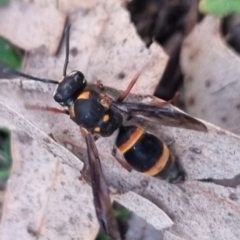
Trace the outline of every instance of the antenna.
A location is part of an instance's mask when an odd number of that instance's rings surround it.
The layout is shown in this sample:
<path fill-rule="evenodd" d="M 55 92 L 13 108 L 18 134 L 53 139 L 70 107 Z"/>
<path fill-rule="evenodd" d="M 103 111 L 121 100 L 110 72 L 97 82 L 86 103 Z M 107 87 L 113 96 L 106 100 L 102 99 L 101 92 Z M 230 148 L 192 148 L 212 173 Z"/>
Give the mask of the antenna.
<path fill-rule="evenodd" d="M 3 68 L 3 73 L 10 74 L 23 77 L 27 79 L 33 80 L 46 83 L 58 84 L 58 81 L 49 79 L 45 79 L 39 78 L 26 74 L 23 73 L 18 71 L 6 68 L 4 70 Z"/>
<path fill-rule="evenodd" d="M 70 33 L 70 24 L 68 24 L 65 29 L 65 33 L 66 47 L 66 53 L 64 65 L 63 72 L 63 76 L 66 76 L 67 68 L 69 61 L 69 49 Z"/>

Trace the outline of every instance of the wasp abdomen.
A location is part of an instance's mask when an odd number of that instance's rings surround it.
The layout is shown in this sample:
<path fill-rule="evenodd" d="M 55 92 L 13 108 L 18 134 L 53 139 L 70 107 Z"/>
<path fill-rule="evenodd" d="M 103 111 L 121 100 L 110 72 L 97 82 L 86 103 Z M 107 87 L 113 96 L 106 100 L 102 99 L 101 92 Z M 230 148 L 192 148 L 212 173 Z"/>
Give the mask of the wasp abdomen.
<path fill-rule="evenodd" d="M 120 129 L 119 134 L 117 138 L 116 144 L 121 153 L 124 155 L 126 161 L 136 170 L 147 175 L 161 178 L 166 179 L 170 182 L 180 182 L 184 180 L 184 173 L 177 162 L 175 160 L 170 154 L 168 147 L 158 138 L 154 135 L 146 132 L 141 128 L 136 126 L 122 126 Z"/>

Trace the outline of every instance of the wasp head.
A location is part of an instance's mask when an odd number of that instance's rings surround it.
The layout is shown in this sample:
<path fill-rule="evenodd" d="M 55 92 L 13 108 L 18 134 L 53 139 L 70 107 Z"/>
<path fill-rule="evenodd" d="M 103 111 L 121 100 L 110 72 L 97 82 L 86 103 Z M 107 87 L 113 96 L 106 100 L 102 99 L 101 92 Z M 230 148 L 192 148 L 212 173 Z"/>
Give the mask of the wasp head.
<path fill-rule="evenodd" d="M 85 88 L 87 83 L 85 78 L 83 74 L 79 71 L 72 71 L 71 73 L 65 76 L 60 79 L 58 84 L 53 95 L 54 100 L 59 103 L 63 106 L 70 106 L 70 105 L 84 88 Z"/>

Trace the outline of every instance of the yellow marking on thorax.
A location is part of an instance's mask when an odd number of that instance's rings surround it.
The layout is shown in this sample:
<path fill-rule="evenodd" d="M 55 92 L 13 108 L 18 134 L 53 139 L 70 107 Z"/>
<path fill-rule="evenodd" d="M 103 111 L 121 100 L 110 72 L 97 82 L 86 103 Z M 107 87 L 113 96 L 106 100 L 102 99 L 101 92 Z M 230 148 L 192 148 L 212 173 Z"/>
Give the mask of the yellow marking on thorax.
<path fill-rule="evenodd" d="M 162 170 L 166 165 L 169 159 L 170 153 L 168 147 L 164 144 L 163 152 L 161 156 L 153 167 L 148 170 L 149 171 L 147 171 L 143 173 L 149 176 L 153 176 L 161 172 Z"/>
<path fill-rule="evenodd" d="M 59 83 L 63 81 L 65 77 L 64 76 L 62 77 L 58 80 Z"/>
<path fill-rule="evenodd" d="M 101 127 L 95 127 L 94 130 L 95 133 L 99 133 L 101 129 L 99 128 Z"/>
<path fill-rule="evenodd" d="M 90 93 L 89 91 L 85 91 L 83 92 L 79 95 L 77 99 L 89 99 Z"/>
<path fill-rule="evenodd" d="M 103 118 L 103 122 L 107 122 L 108 121 L 110 117 L 109 114 L 105 114 Z"/>
<path fill-rule="evenodd" d="M 120 146 L 118 148 L 122 154 L 123 154 L 133 147 L 135 144 L 139 139 L 142 135 L 144 131 L 141 128 L 137 127 L 135 131 L 131 134 L 128 140 Z"/>

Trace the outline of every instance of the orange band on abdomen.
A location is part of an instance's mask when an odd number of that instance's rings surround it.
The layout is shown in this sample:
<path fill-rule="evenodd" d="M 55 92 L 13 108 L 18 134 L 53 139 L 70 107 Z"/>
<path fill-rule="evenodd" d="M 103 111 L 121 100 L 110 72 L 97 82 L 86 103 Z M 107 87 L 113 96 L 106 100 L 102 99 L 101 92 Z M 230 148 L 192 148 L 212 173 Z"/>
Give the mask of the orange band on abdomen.
<path fill-rule="evenodd" d="M 143 134 L 143 130 L 141 128 L 137 127 L 135 131 L 131 134 L 128 140 L 120 146 L 118 148 L 122 154 L 123 154 L 133 147 L 134 145 L 142 135 Z"/>
<path fill-rule="evenodd" d="M 163 152 L 161 156 L 154 166 L 147 171 L 143 173 L 149 176 L 153 176 L 157 174 L 165 167 L 167 162 L 168 162 L 170 154 L 168 147 L 164 144 Z"/>

